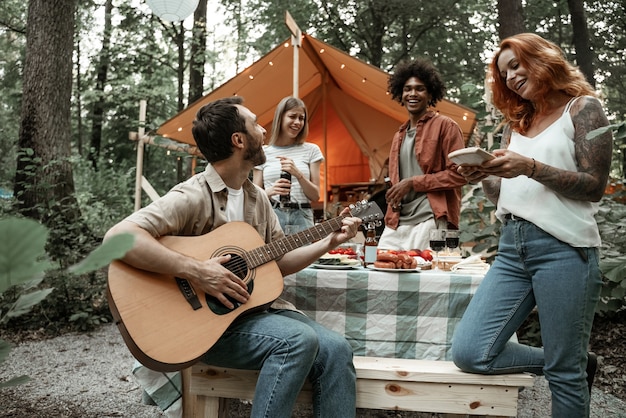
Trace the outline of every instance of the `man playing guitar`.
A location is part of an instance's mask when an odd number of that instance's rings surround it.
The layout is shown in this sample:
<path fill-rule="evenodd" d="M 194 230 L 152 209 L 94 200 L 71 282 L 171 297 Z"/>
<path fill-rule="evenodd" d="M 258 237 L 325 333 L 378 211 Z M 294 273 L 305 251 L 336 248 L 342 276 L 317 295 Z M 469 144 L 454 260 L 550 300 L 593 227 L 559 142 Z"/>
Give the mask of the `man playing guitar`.
<path fill-rule="evenodd" d="M 210 311 L 203 306 L 204 300 L 215 299 L 215 304 L 227 311 L 245 307 L 263 287 L 261 270 L 256 271 L 256 283 L 253 291 L 251 282 L 227 267 L 235 255 L 228 251 L 200 259 L 168 247 L 160 240 L 167 236 L 198 236 L 218 231 L 222 226 L 243 221 L 255 230 L 270 250 L 273 243 L 286 239 L 266 194 L 248 179 L 249 171 L 266 160 L 262 148 L 266 132 L 239 96 L 215 101 L 204 106 L 197 113 L 193 128 L 195 141 L 209 163 L 205 171 L 176 186 L 160 199 L 124 219 L 107 232 L 105 240 L 116 234 L 131 233 L 135 239 L 133 247 L 120 262 L 133 268 L 162 275 L 170 275 L 192 287 L 193 296 L 200 295 L 198 311 Z M 345 418 L 355 417 L 355 373 L 352 361 L 352 349 L 344 337 L 323 327 L 279 299 L 249 314 L 242 315 L 234 320 L 199 359 L 211 365 L 260 371 L 252 409 L 252 417 L 289 418 L 302 385 L 308 378 L 313 384 L 314 416 Z M 352 216 L 346 207 L 336 228 L 319 240 L 280 254 L 275 261 L 280 277 L 296 272 L 312 263 L 326 252 L 355 236 L 361 223 L 361 218 Z M 181 351 L 212 333 L 211 328 L 197 333 L 194 338 L 175 341 Z M 233 248 L 247 241 L 247 236 L 229 236 Z M 121 316 L 120 323 L 124 321 L 123 306 L 118 304 L 112 309 Z M 170 317 L 156 326 L 167 327 Z M 111 289 L 112 299 L 118 298 L 115 289 Z M 163 333 L 162 344 L 168 343 L 168 337 Z M 167 311 L 168 302 L 157 308 Z M 143 311 L 136 302 L 132 309 Z M 245 261 L 255 257 L 245 255 Z M 157 286 L 158 278 L 151 281 Z M 171 312 L 169 317 L 180 315 Z"/>

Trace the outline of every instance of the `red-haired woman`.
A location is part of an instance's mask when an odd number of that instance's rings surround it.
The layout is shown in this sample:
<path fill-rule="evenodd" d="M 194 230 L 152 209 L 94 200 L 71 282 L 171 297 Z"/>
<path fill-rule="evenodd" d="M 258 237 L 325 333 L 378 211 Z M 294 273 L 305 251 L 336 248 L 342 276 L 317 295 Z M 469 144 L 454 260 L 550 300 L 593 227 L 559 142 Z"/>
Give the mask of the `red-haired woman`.
<path fill-rule="evenodd" d="M 558 46 L 534 34 L 520 34 L 503 40 L 490 65 L 490 81 L 494 104 L 504 115 L 505 125 L 500 149 L 493 152 L 498 157 L 479 166 L 459 166 L 458 171 L 470 182 L 481 181 L 488 197 L 497 204 L 496 216 L 503 222 L 497 256 L 455 331 L 452 348 L 453 361 L 463 370 L 476 373 L 493 374 L 525 371 L 545 375 L 552 393 L 552 417 L 588 417 L 590 392 L 596 365 L 594 355 L 587 352 L 594 314 L 602 283 L 599 259 L 600 236 L 594 215 L 607 183 L 612 153 L 612 137 L 610 132 L 587 138 L 591 131 L 609 125 L 603 109 L 592 88 L 578 69 L 569 63 Z M 510 338 L 536 306 L 538 310 L 543 348 L 538 348 L 511 342 Z"/>

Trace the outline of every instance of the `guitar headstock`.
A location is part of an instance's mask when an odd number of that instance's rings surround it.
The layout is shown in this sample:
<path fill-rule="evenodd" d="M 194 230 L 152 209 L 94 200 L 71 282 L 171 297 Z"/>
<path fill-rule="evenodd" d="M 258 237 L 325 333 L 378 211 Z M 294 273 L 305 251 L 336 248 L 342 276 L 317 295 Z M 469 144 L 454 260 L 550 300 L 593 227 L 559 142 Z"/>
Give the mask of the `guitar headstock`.
<path fill-rule="evenodd" d="M 385 217 L 381 209 L 376 202 L 364 200 L 349 206 L 350 210 L 351 216 L 360 218 L 364 224 L 374 222 L 374 223 L 379 222 Z"/>

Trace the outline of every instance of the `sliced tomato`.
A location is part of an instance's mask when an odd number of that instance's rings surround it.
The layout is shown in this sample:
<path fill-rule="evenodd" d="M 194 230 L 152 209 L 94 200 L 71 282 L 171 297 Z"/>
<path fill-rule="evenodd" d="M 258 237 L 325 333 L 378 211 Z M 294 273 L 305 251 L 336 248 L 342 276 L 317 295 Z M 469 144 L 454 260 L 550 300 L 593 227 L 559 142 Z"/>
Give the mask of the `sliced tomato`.
<path fill-rule="evenodd" d="M 433 259 L 432 250 L 428 249 L 424 249 L 426 250 L 421 250 L 421 252 L 420 256 L 424 258 L 424 259 L 428 261 L 432 261 Z"/>

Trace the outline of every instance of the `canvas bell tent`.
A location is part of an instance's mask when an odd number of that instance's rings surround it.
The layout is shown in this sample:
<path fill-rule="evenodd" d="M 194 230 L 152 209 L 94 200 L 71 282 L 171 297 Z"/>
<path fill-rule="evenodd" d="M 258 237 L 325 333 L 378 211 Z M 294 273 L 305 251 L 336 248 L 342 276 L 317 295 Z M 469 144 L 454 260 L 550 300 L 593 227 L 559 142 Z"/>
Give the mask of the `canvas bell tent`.
<path fill-rule="evenodd" d="M 157 135 L 195 146 L 191 131 L 192 123 L 197 112 L 203 105 L 217 99 L 234 95 L 243 96 L 244 105 L 257 115 L 259 123 L 267 129 L 269 135 L 276 106 L 283 97 L 294 95 L 294 85 L 300 98 L 306 103 L 309 113 L 310 131 L 307 141 L 319 145 L 327 161 L 322 170 L 322 184 L 328 191 L 333 184 L 364 182 L 377 177 L 388 155 L 393 134 L 403 122 L 408 119 L 406 110 L 391 98 L 387 91 L 388 74 L 380 69 L 365 63 L 311 36 L 304 34 L 301 39 L 301 45 L 294 55 L 292 42 L 285 42 L 271 51 L 239 74 L 197 101 L 161 125 L 157 131 Z M 454 119 L 460 126 L 467 141 L 475 125 L 475 112 L 464 106 L 446 100 L 439 103 L 436 110 Z"/>

